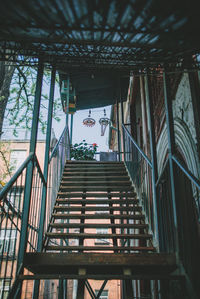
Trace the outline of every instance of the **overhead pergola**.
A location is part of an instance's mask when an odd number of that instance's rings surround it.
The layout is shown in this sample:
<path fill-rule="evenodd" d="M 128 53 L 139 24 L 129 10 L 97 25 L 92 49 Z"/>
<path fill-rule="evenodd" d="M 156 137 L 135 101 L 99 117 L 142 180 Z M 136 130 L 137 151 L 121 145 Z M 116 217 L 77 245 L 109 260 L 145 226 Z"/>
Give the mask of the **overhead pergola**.
<path fill-rule="evenodd" d="M 74 84 L 78 86 L 77 74 L 91 77 L 95 73 L 96 79 L 102 71 L 107 71 L 106 73 L 112 82 L 107 88 L 112 88 L 113 83 L 117 85 L 115 78 L 121 78 L 130 75 L 130 72 L 139 74 L 147 70 L 153 72 L 159 70 L 166 66 L 172 69 L 198 68 L 200 63 L 195 59 L 191 60 L 192 56 L 198 55 L 200 48 L 200 40 L 199 36 L 200 20 L 198 6 L 198 1 L 182 1 L 176 0 L 170 1 L 148 0 L 59 0 L 8 0 L 0 2 L 1 17 L 0 22 L 0 59 L 22 63 L 37 63 L 39 58 L 50 65 L 55 64 L 57 69 L 63 74 L 69 74 L 74 80 Z M 24 57 L 32 57 L 26 61 Z M 100 94 L 97 89 L 96 94 Z"/>

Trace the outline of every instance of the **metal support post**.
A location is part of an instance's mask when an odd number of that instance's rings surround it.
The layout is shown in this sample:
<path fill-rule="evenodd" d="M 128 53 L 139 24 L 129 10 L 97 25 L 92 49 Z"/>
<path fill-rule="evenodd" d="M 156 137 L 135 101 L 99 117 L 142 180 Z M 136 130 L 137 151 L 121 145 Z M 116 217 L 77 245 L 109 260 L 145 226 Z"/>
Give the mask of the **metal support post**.
<path fill-rule="evenodd" d="M 145 90 L 146 96 L 147 112 L 149 124 L 148 122 L 149 129 L 150 141 L 151 156 L 152 168 L 152 180 L 153 200 L 154 220 L 154 229 L 155 239 L 157 247 L 159 247 L 158 223 L 157 206 L 157 201 L 156 182 L 158 177 L 157 162 L 156 144 L 155 135 L 154 123 L 153 112 L 153 103 L 152 96 L 150 92 L 149 78 L 147 74 L 145 76 Z"/>
<path fill-rule="evenodd" d="M 17 270 L 21 269 L 19 274 L 23 273 L 23 267 L 22 267 L 27 244 L 28 234 L 27 228 L 28 226 L 29 212 L 31 196 L 32 188 L 32 181 L 33 175 L 34 163 L 32 160 L 32 162 L 28 164 L 26 175 L 25 184 L 24 198 L 23 209 L 21 229 L 20 239 L 19 243 L 20 243 L 18 258 L 17 266 Z M 39 113 L 40 109 L 41 93 L 42 87 L 43 71 L 44 65 L 43 67 L 43 63 L 40 59 L 38 67 L 36 87 L 34 105 L 33 117 L 32 124 L 30 144 L 30 148 L 29 152 L 34 154 L 35 156 L 37 137 L 38 125 Z"/>
<path fill-rule="evenodd" d="M 119 121 L 119 106 L 118 99 L 116 103 L 117 113 L 117 131 L 118 145 L 118 160 L 121 161 L 121 147 L 120 136 Z"/>
<path fill-rule="evenodd" d="M 120 92 L 120 97 L 121 111 L 121 119 L 123 126 L 124 124 L 124 108 L 123 110 L 124 106 L 123 108 L 123 102 L 121 97 L 121 93 Z M 123 150 L 124 162 L 125 160 L 125 142 L 124 135 L 124 131 L 122 128 L 122 134 L 123 146 Z"/>
<path fill-rule="evenodd" d="M 69 112 L 69 105 L 70 91 L 70 82 L 69 77 L 68 75 L 67 82 L 67 95 L 66 110 L 66 126 L 68 127 Z"/>
<path fill-rule="evenodd" d="M 56 70 L 54 66 L 51 73 L 51 77 L 50 90 L 49 96 L 48 117 L 47 125 L 46 142 L 45 152 L 44 171 L 44 178 L 47 183 L 48 175 L 49 153 L 50 151 L 51 131 L 52 124 L 53 106 L 54 94 L 55 82 Z M 47 185 L 43 185 L 42 194 L 41 212 L 40 215 L 40 223 L 39 225 L 40 229 L 38 233 L 38 239 L 37 252 L 41 252 L 42 248 L 42 244 L 44 228 L 45 219 L 46 203 L 47 189 Z M 36 280 L 34 285 L 33 298 L 33 299 L 37 299 L 39 295 L 39 287 L 40 281 Z"/>
<path fill-rule="evenodd" d="M 165 74 L 167 73 L 163 72 L 164 95 L 165 102 L 166 120 L 167 127 L 168 141 L 168 147 L 169 165 L 170 171 L 171 191 L 172 201 L 173 213 L 174 229 L 173 227 L 174 235 L 174 248 L 178 254 L 179 249 L 178 248 L 179 244 L 178 243 L 178 233 L 177 222 L 176 201 L 175 178 L 175 172 L 173 163 L 172 156 L 175 151 L 175 137 L 173 121 L 173 116 L 171 99 L 170 94 L 170 86 L 169 77 Z"/>
<path fill-rule="evenodd" d="M 72 144 L 73 128 L 73 114 L 71 114 L 71 119 L 70 132 L 70 144 Z"/>

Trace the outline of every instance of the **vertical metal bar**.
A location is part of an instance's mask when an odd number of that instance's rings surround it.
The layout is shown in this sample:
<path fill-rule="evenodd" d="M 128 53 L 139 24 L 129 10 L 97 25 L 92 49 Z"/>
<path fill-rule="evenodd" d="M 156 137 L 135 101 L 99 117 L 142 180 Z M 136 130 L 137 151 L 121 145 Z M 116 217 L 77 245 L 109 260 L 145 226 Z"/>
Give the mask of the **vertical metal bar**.
<path fill-rule="evenodd" d="M 175 176 L 175 172 L 173 163 L 172 156 L 175 150 L 175 137 L 173 121 L 172 103 L 170 103 L 171 99 L 170 94 L 170 86 L 169 77 L 165 74 L 167 73 L 163 72 L 164 96 L 165 101 L 166 121 L 167 126 L 168 144 L 168 152 L 169 160 L 170 176 L 171 186 L 172 206 L 173 210 L 174 232 L 174 245 L 177 252 L 178 253 L 178 235 L 177 220 L 176 203 Z"/>
<path fill-rule="evenodd" d="M 122 125 L 124 125 L 124 110 L 123 103 L 121 95 L 121 91 L 120 93 L 120 97 L 121 111 L 121 117 Z M 125 140 L 124 131 L 122 128 L 122 134 L 123 148 L 123 156 L 125 162 Z"/>
<path fill-rule="evenodd" d="M 25 190 L 24 195 L 25 193 L 23 208 L 22 221 L 20 239 L 19 245 L 20 244 L 18 257 L 17 268 L 17 272 L 20 268 L 22 273 L 23 269 L 22 266 L 23 264 L 24 256 L 26 249 L 27 241 L 28 237 L 27 226 L 28 228 L 29 210 L 30 202 L 31 198 L 32 184 L 33 170 L 34 164 L 33 160 L 31 161 L 30 161 L 27 167 L 26 177 L 25 182 Z M 41 93 L 42 89 L 43 69 L 44 68 L 43 63 L 41 60 L 39 60 L 37 76 L 36 88 L 35 93 L 34 107 L 32 125 L 31 133 L 30 146 L 30 154 L 32 151 L 35 155 L 37 138 L 38 125 L 39 113 L 40 109 Z"/>
<path fill-rule="evenodd" d="M 73 114 L 71 114 L 71 120 L 70 133 L 70 144 L 72 144 L 73 130 Z"/>
<path fill-rule="evenodd" d="M 68 129 L 68 125 L 69 113 L 69 105 L 70 91 L 70 80 L 68 75 L 67 82 L 67 95 L 66 110 L 66 125 Z"/>
<path fill-rule="evenodd" d="M 116 103 L 117 113 L 117 131 L 118 145 L 118 160 L 121 161 L 121 155 L 120 157 L 121 153 L 120 139 L 120 135 L 119 122 L 119 106 L 118 99 Z"/>
<path fill-rule="evenodd" d="M 156 244 L 157 247 L 159 247 L 159 237 L 158 226 L 157 203 L 156 182 L 158 177 L 157 162 L 156 146 L 155 133 L 154 125 L 153 110 L 153 105 L 152 96 L 150 92 L 150 84 L 148 75 L 146 73 L 145 78 L 145 88 L 146 96 L 147 112 L 149 123 L 150 145 L 151 152 L 152 172 L 152 180 L 153 200 L 154 221 L 154 223 L 153 224 Z"/>
<path fill-rule="evenodd" d="M 49 154 L 50 150 L 51 132 L 52 123 L 53 107 L 54 94 L 55 84 L 56 70 L 54 66 L 53 66 L 51 74 L 51 78 L 50 89 L 49 97 L 48 116 L 47 126 L 46 141 L 45 153 L 44 170 L 44 177 L 47 183 L 48 174 Z M 46 203 L 47 189 L 47 185 L 43 185 L 42 192 L 42 201 L 41 206 L 40 221 L 39 225 L 40 229 L 38 234 L 38 238 L 37 251 L 41 253 L 42 247 L 42 243 L 44 228 L 45 219 Z M 39 294 L 39 285 L 40 281 L 36 280 L 34 285 L 33 298 L 33 299 L 37 299 Z"/>

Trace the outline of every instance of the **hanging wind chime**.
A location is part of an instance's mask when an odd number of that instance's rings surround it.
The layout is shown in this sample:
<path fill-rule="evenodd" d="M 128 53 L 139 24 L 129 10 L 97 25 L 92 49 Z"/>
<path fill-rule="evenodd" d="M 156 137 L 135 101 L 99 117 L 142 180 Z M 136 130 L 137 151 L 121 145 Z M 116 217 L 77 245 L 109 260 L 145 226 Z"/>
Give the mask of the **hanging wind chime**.
<path fill-rule="evenodd" d="M 110 122 L 109 118 L 106 117 L 106 111 L 104 108 L 104 117 L 100 118 L 99 122 L 101 126 L 101 136 L 104 136 L 106 128 Z"/>
<path fill-rule="evenodd" d="M 87 126 L 88 127 L 93 127 L 95 125 L 96 121 L 92 118 L 91 117 L 91 110 L 89 110 L 89 114 L 88 117 L 83 120 L 83 125 Z"/>

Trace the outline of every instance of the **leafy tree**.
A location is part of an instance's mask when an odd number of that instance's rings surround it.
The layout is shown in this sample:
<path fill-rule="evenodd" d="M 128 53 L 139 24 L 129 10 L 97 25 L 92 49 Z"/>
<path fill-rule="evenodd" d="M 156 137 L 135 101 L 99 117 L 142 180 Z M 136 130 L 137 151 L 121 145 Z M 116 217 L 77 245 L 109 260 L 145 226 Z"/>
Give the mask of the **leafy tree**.
<path fill-rule="evenodd" d="M 14 169 L 14 165 L 11 165 L 8 159 L 8 157 L 10 154 L 10 147 L 8 142 L 4 143 L 3 141 L 0 141 L 0 160 L 1 164 L 0 175 L 0 186 L 4 186 L 5 182 L 8 179 L 6 178 L 11 178 Z"/>
<path fill-rule="evenodd" d="M 4 64 L 5 71 L 0 76 L 0 83 L 2 80 L 2 85 L 0 85 L 0 102 L 2 109 L 0 115 L 0 137 L 2 133 L 3 119 L 6 118 L 9 126 L 12 126 L 14 135 L 17 135 L 17 128 L 27 129 L 31 129 L 33 107 L 34 103 L 34 97 L 36 85 L 36 81 L 37 71 L 34 67 L 26 66 L 22 66 L 16 65 L 15 68 L 10 66 L 11 69 Z M 45 110 L 48 108 L 48 90 L 46 94 L 43 87 L 42 93 L 40 115 L 39 119 L 40 127 L 43 133 L 45 132 L 47 122 Z M 61 109 L 61 105 L 58 98 L 54 100 L 54 104 L 53 117 L 58 121 L 61 119 L 55 114 Z M 45 69 L 44 74 L 44 79 L 43 86 L 49 86 L 50 82 L 50 71 Z M 58 84 L 58 77 L 56 81 Z"/>

